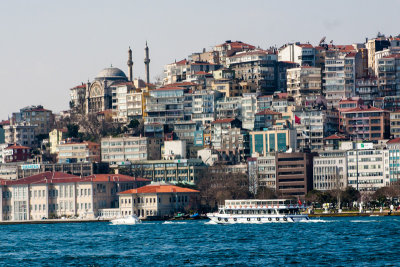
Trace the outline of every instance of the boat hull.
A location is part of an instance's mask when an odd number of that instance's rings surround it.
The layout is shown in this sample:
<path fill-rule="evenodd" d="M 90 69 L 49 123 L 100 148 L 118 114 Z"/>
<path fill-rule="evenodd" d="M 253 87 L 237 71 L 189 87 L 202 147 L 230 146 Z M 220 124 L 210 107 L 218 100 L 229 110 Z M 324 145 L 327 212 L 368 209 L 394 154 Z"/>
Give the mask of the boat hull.
<path fill-rule="evenodd" d="M 257 223 L 282 223 L 297 222 L 310 220 L 309 219 L 308 215 L 269 215 L 265 215 L 261 216 L 257 215 L 240 215 L 234 216 L 227 214 L 210 213 L 206 216 L 212 221 L 219 224 L 227 224 L 248 223 L 252 224 Z"/>

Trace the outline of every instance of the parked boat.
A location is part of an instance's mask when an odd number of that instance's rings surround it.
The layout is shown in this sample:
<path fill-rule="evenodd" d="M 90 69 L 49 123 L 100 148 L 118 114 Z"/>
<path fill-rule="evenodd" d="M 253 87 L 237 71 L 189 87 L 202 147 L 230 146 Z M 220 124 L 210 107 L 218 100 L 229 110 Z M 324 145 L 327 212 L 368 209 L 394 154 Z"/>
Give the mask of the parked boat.
<path fill-rule="evenodd" d="M 225 205 L 220 205 L 217 213 L 208 213 L 206 217 L 219 224 L 250 223 L 259 223 L 282 222 L 296 222 L 309 220 L 308 214 L 301 214 L 301 209 L 307 208 L 300 201 L 296 202 L 297 201 L 283 199 L 265 200 L 252 200 L 248 199 L 246 200 L 225 200 Z"/>
<path fill-rule="evenodd" d="M 122 218 L 118 218 L 113 220 L 111 220 L 111 224 L 116 225 L 131 225 L 138 224 L 142 222 L 136 215 L 130 215 Z"/>

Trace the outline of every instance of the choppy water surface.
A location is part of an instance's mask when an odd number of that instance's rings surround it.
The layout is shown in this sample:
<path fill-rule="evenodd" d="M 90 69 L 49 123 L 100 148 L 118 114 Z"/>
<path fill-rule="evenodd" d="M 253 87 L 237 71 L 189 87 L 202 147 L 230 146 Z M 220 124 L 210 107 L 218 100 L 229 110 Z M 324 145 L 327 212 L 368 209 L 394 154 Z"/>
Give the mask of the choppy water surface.
<path fill-rule="evenodd" d="M 127 266 L 201 265 L 239 265 L 243 266 L 280 265 L 320 265 L 353 266 L 400 265 L 399 253 L 400 249 L 400 217 L 379 217 L 357 218 L 314 219 L 310 222 L 291 224 L 293 223 L 218 225 L 209 224 L 205 221 L 151 222 L 130 226 L 123 225 L 113 226 L 103 222 L 95 223 L 32 225 L 0 225 L 1 240 L 0 245 L 0 266 Z"/>

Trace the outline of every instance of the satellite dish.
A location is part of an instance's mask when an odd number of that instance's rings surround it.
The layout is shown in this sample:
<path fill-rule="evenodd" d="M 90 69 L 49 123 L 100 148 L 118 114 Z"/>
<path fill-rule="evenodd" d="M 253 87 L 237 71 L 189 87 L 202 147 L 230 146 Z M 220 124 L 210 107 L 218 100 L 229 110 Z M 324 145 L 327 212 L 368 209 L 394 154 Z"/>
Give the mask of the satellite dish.
<path fill-rule="evenodd" d="M 325 36 L 320 40 L 319 45 L 320 45 L 325 42 L 326 38 L 326 36 Z"/>

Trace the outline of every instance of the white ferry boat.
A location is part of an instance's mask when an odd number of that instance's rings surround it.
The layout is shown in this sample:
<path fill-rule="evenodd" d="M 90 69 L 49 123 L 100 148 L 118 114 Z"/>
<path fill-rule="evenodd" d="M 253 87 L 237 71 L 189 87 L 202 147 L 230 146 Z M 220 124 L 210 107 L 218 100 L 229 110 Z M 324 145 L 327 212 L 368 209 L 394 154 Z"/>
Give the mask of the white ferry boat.
<path fill-rule="evenodd" d="M 299 203 L 293 200 L 280 199 L 268 200 L 249 200 L 225 200 L 225 205 L 220 205 L 217 213 L 208 213 L 207 216 L 214 222 L 220 224 L 249 223 L 259 223 L 282 222 L 297 222 L 309 219 L 308 215 L 300 213 L 301 209 L 307 208 L 300 201 Z"/>
<path fill-rule="evenodd" d="M 128 216 L 111 220 L 111 224 L 114 225 L 130 225 L 139 224 L 143 222 L 135 215 L 130 215 Z"/>

